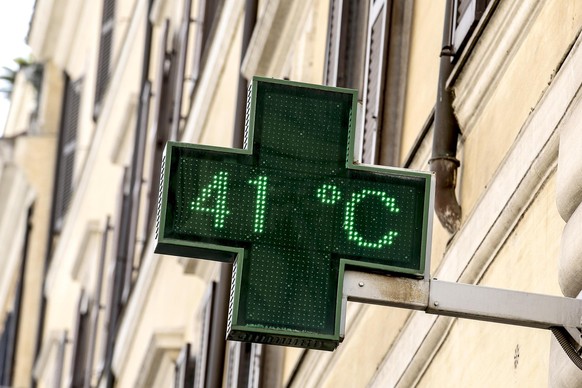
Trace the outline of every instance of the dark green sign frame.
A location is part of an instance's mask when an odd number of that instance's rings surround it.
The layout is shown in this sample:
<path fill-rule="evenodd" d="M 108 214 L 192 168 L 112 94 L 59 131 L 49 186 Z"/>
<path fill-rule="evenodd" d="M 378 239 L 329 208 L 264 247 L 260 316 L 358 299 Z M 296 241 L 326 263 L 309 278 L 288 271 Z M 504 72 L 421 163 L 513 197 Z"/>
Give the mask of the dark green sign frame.
<path fill-rule="evenodd" d="M 169 142 L 166 147 L 160 189 L 155 252 L 166 254 L 234 263 L 229 310 L 228 339 L 328 350 L 334 350 L 340 340 L 341 297 L 344 269 L 351 268 L 416 277 L 427 277 L 432 219 L 433 178 L 431 173 L 359 164 L 354 160 L 357 92 L 352 90 L 255 77 L 249 91 L 244 149 L 237 149 Z"/>

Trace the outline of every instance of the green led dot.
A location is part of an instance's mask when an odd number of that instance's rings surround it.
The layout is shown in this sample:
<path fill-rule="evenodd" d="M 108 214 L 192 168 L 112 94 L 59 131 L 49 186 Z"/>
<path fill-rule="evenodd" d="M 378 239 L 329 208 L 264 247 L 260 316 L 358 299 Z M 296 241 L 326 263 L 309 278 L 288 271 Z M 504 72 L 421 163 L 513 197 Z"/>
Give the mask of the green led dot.
<path fill-rule="evenodd" d="M 335 204 L 340 199 L 341 195 L 340 191 L 335 185 L 327 184 L 322 184 L 324 185 L 317 190 L 317 198 L 321 200 L 322 203 L 327 204 Z"/>

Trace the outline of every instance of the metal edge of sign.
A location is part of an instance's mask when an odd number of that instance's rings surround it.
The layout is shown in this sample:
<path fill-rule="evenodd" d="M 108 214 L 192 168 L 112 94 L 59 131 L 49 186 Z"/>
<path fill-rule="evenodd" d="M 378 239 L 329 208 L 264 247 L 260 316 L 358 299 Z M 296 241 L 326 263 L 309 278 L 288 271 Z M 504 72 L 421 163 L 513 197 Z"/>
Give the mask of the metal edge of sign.
<path fill-rule="evenodd" d="M 427 282 L 430 278 L 431 255 L 432 249 L 433 226 L 434 214 L 435 191 L 436 185 L 436 175 L 434 172 L 430 174 L 430 178 L 427 183 L 430 187 L 425 193 L 425 203 L 423 229 L 423 236 L 422 243 L 424 244 L 421 248 L 421 252 L 424 252 L 424 277 Z"/>
<path fill-rule="evenodd" d="M 168 190 L 169 177 L 168 160 L 171 156 L 171 147 L 166 143 L 162 156 L 162 173 L 160 177 L 160 187 L 158 191 L 158 205 L 156 219 L 155 245 L 154 252 L 157 253 L 163 253 L 159 250 L 163 249 L 165 238 L 165 227 Z"/>
<path fill-rule="evenodd" d="M 355 94 L 357 96 L 358 91 L 355 89 L 345 88 L 332 86 L 312 84 L 303 82 L 287 80 L 283 80 L 272 78 L 260 76 L 253 76 L 253 86 L 258 82 L 262 82 L 276 84 L 299 87 L 302 88 L 319 90 L 331 92 Z M 356 102 L 357 104 L 357 97 Z"/>
<path fill-rule="evenodd" d="M 261 343 L 265 344 L 297 347 L 318 350 L 332 351 L 336 349 L 339 343 L 337 336 L 334 334 L 319 334 L 311 332 L 307 332 L 286 330 L 281 330 L 265 327 L 239 326 L 234 324 L 229 327 L 229 331 L 226 339 L 229 340 Z"/>
<path fill-rule="evenodd" d="M 239 306 L 240 302 L 240 292 L 242 271 L 242 267 L 241 265 L 244 258 L 244 250 L 235 257 L 232 269 L 228 307 L 227 325 L 226 329 L 225 338 L 226 340 L 230 339 L 233 327 L 237 327 Z"/>

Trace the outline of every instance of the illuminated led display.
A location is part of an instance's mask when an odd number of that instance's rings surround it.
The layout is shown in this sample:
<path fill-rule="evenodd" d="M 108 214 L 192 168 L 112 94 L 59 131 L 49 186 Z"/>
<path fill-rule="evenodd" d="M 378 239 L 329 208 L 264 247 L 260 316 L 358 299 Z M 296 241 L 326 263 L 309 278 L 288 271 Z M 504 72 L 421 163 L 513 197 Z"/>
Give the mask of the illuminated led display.
<path fill-rule="evenodd" d="M 431 179 L 428 173 L 357 164 L 353 162 L 357 91 L 254 77 L 247 109 L 247 144 L 245 149 L 231 149 L 169 142 L 166 149 L 159 212 L 156 252 L 235 263 L 231 294 L 228 335 L 230 339 L 332 350 L 339 343 L 339 317 L 343 269 L 349 266 L 421 277 L 425 273 Z"/>

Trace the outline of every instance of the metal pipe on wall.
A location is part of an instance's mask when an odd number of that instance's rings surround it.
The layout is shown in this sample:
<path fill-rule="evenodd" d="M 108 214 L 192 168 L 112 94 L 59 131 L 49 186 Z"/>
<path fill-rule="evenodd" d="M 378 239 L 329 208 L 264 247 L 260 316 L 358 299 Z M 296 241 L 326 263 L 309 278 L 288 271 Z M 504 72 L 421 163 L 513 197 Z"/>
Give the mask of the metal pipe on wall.
<path fill-rule="evenodd" d="M 453 13 L 453 0 L 447 0 L 445 14 L 438 83 L 437 102 L 435 108 L 435 123 L 433 141 L 432 156 L 430 162 L 430 168 L 436 175 L 436 187 L 435 210 L 441 223 L 450 233 L 454 233 L 459 229 L 461 220 L 461 207 L 457 200 L 455 192 L 457 177 L 457 169 L 461 163 L 456 157 L 458 136 L 460 131 L 459 126 L 453 111 L 452 104 L 453 96 L 447 88 L 447 80 L 453 68 L 450 56 Z"/>

